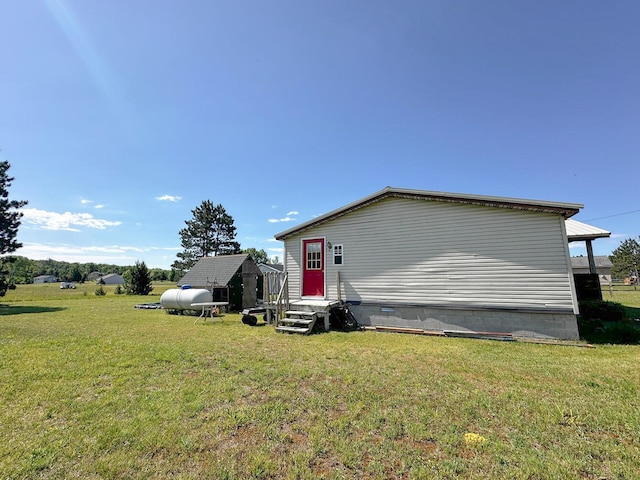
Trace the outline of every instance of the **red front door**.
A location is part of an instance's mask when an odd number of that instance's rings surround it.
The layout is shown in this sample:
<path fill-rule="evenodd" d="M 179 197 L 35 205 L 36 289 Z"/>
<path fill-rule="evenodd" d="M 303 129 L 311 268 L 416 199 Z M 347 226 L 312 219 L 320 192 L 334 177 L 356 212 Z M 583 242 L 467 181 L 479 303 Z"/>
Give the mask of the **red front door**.
<path fill-rule="evenodd" d="M 302 296 L 315 296 L 324 297 L 324 239 L 311 239 L 307 240 L 303 240 L 303 269 L 302 292 Z"/>

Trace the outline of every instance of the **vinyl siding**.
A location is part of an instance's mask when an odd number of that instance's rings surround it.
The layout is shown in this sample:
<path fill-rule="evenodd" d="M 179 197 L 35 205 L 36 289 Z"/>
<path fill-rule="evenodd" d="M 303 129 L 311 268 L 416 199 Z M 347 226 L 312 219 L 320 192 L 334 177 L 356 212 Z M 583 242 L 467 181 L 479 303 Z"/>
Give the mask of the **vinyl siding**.
<path fill-rule="evenodd" d="M 562 224 L 565 220 L 558 215 L 499 208 L 397 198 L 388 198 L 322 224 L 286 240 L 286 258 L 291 298 L 300 297 L 300 252 L 302 238 L 325 237 L 328 242 L 344 245 L 344 265 L 334 266 L 331 252 L 326 251 L 326 268 L 327 298 L 337 299 L 336 272 L 340 272 L 343 299 L 352 301 L 445 306 L 468 306 L 573 310 L 569 259 Z"/>

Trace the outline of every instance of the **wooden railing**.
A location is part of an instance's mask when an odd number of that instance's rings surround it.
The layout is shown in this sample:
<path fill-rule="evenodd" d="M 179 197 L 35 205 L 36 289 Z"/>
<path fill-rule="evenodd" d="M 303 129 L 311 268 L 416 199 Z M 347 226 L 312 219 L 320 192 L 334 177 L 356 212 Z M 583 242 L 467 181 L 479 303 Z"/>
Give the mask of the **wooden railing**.
<path fill-rule="evenodd" d="M 288 282 L 288 276 L 286 272 L 269 272 L 263 274 L 263 304 L 267 311 L 268 322 L 278 324 L 279 320 L 284 317 L 285 311 L 289 309 Z"/>
<path fill-rule="evenodd" d="M 286 312 L 289 308 L 290 303 L 288 287 L 288 273 L 284 272 L 282 279 L 282 283 L 276 301 L 276 315 L 275 322 L 276 328 L 283 317 L 284 318 Z"/>

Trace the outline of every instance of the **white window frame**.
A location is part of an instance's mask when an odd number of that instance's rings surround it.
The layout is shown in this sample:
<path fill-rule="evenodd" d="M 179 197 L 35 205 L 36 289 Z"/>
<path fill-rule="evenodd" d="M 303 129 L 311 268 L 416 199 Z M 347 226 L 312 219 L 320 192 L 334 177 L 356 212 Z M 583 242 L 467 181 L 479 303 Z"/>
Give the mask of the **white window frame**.
<path fill-rule="evenodd" d="M 345 264 L 344 259 L 344 245 L 342 244 L 336 244 L 332 245 L 332 253 L 333 265 L 336 266 L 340 266 Z M 340 257 L 341 261 L 341 263 L 336 263 L 336 257 Z M 340 253 L 339 255 L 335 254 L 337 249 L 339 249 Z"/>

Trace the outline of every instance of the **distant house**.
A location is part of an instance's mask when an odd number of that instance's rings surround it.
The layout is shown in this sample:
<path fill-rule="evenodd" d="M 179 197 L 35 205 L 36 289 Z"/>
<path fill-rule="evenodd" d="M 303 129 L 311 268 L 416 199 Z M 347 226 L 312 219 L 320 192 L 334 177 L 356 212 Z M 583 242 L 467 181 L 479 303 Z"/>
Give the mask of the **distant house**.
<path fill-rule="evenodd" d="M 53 283 L 57 282 L 57 278 L 53 275 L 40 275 L 35 277 L 34 276 L 33 283 L 36 284 L 49 283 Z"/>
<path fill-rule="evenodd" d="M 256 306 L 258 297 L 259 280 L 262 276 L 261 271 L 248 254 L 237 254 L 235 255 L 224 255 L 201 258 L 177 284 L 181 287 L 188 285 L 194 288 L 204 288 L 212 291 L 214 301 L 228 301 L 230 310 L 237 311 Z"/>
<path fill-rule="evenodd" d="M 299 310 L 338 301 L 347 303 L 352 314 L 361 325 L 389 328 L 405 328 L 433 331 L 500 332 L 521 336 L 578 339 L 577 320 L 578 306 L 573 279 L 565 220 L 579 212 L 581 204 L 404 189 L 388 187 L 378 192 L 277 234 L 276 239 L 285 242 L 284 262 L 292 308 Z"/>
<path fill-rule="evenodd" d="M 258 266 L 260 270 L 263 274 L 268 273 L 282 273 L 284 270 L 284 265 L 280 264 L 267 264 L 259 263 Z"/>
<path fill-rule="evenodd" d="M 121 275 L 117 274 L 108 274 L 101 277 L 96 281 L 99 283 L 103 283 L 107 285 L 123 285 L 124 283 L 124 279 Z"/>
<path fill-rule="evenodd" d="M 594 256 L 595 267 L 600 281 L 601 286 L 604 285 L 609 286 L 612 280 L 611 275 L 611 270 L 613 265 L 608 256 Z M 580 275 L 590 273 L 589 257 L 581 256 L 577 257 L 571 257 L 571 262 L 573 273 Z"/>

